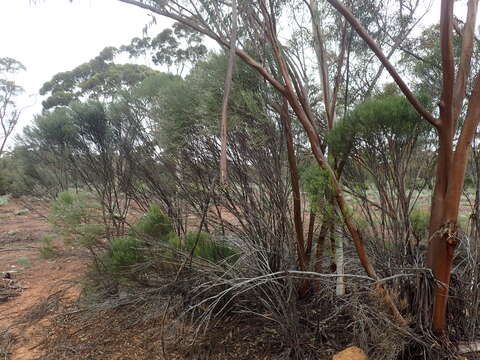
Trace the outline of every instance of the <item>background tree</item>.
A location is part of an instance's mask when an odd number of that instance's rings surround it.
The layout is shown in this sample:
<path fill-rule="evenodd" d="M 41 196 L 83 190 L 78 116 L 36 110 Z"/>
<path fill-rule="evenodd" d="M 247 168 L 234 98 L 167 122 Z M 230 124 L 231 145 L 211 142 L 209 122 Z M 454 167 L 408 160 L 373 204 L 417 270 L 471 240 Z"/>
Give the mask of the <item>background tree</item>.
<path fill-rule="evenodd" d="M 116 95 L 140 82 L 146 78 L 156 73 L 156 71 L 144 65 L 128 64 L 118 64 L 114 63 L 115 56 L 118 52 L 117 48 L 107 47 L 96 57 L 88 62 L 81 65 L 72 70 L 56 74 L 52 79 L 44 84 L 40 90 L 40 95 L 48 95 L 47 99 L 42 102 L 44 109 L 49 109 L 58 106 L 68 106 L 71 102 L 89 99 L 100 101 L 114 101 Z"/>
<path fill-rule="evenodd" d="M 197 32 L 181 23 L 175 23 L 171 28 L 167 28 L 152 38 L 147 36 L 140 38 L 135 38 L 131 40 L 130 44 L 122 46 L 118 50 L 128 53 L 132 57 L 136 58 L 149 55 L 155 65 L 165 65 L 168 72 L 174 72 L 178 75 L 184 74 L 184 69 L 189 69 L 200 60 L 204 59 L 207 54 L 207 49 L 203 42 L 203 37 Z"/>
<path fill-rule="evenodd" d="M 0 146 L 0 158 L 4 151 L 8 139 L 11 135 L 18 121 L 21 112 L 16 103 L 16 97 L 23 92 L 23 88 L 16 83 L 12 78 L 12 76 L 25 69 L 24 65 L 15 59 L 4 57 L 0 59 L 0 125 L 1 129 Z"/>

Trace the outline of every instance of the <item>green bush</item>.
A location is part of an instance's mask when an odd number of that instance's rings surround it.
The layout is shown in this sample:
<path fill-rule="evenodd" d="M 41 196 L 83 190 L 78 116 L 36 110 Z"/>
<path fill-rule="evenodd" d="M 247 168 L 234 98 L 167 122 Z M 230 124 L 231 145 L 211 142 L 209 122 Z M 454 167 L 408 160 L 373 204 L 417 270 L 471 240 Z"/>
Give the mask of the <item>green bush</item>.
<path fill-rule="evenodd" d="M 108 271 L 112 273 L 121 273 L 126 271 L 133 266 L 143 261 L 144 259 L 140 248 L 141 242 L 137 239 L 131 236 L 125 236 L 121 237 L 118 237 L 112 240 L 110 249 L 109 250 L 104 258 L 103 262 Z"/>
<path fill-rule="evenodd" d="M 18 258 L 17 259 L 17 263 L 22 266 L 25 267 L 31 266 L 30 265 L 30 259 L 26 256 L 22 256 Z"/>
<path fill-rule="evenodd" d="M 163 214 L 159 206 L 157 205 L 151 205 L 148 212 L 143 215 L 137 222 L 133 227 L 133 234 L 143 235 L 163 241 L 167 241 L 169 234 L 174 231 L 169 218 Z"/>
<path fill-rule="evenodd" d="M 7 154 L 0 159 L 0 195 L 10 194 L 16 197 L 29 193 L 33 190 L 31 184 L 27 184 L 26 182 L 21 159 L 17 156 L 13 154 Z"/>
<path fill-rule="evenodd" d="M 0 206 L 2 206 L 7 205 L 10 198 L 10 195 L 6 194 L 8 195 L 0 195 Z"/>
<path fill-rule="evenodd" d="M 200 258 L 214 262 L 219 262 L 228 258 L 235 257 L 235 251 L 224 242 L 216 241 L 212 239 L 208 233 L 202 232 L 189 232 L 186 237 L 181 250 L 190 251 L 194 250 L 193 255 Z"/>
<path fill-rule="evenodd" d="M 3 173 L 4 172 L 0 172 L 0 196 L 2 195 L 6 195 L 9 191 L 9 185 L 8 181 Z"/>
<path fill-rule="evenodd" d="M 412 228 L 414 235 L 417 239 L 422 240 L 426 238 L 428 233 L 430 214 L 427 210 L 415 209 L 410 213 L 410 220 Z"/>
<path fill-rule="evenodd" d="M 56 199 L 52 202 L 50 210 L 49 221 L 53 224 L 55 231 L 62 235 L 64 240 L 71 243 L 85 247 L 90 247 L 100 241 L 105 232 L 105 228 L 101 214 L 101 207 L 91 194 L 83 192 L 74 193 L 66 191 L 59 193 Z"/>
<path fill-rule="evenodd" d="M 54 236 L 50 234 L 51 235 L 44 235 L 41 239 L 42 245 L 40 248 L 40 254 L 42 258 L 47 259 L 51 259 L 57 256 L 58 254 L 58 249 L 53 243 Z"/>
<path fill-rule="evenodd" d="M 321 168 L 316 162 L 306 161 L 301 164 L 300 169 L 301 179 L 303 187 L 308 195 L 313 209 L 316 213 L 325 215 L 329 217 L 333 216 L 334 211 L 329 202 L 326 202 L 325 199 L 333 195 L 332 181 L 328 172 Z"/>

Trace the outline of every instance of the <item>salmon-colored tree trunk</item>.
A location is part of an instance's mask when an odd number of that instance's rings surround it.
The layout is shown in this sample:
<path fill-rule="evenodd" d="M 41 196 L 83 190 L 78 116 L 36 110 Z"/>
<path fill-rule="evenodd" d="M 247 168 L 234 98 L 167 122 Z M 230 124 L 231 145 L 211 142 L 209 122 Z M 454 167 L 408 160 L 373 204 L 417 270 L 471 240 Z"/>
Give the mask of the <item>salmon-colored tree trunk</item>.
<path fill-rule="evenodd" d="M 286 139 L 287 149 L 287 157 L 289 165 L 290 176 L 292 189 L 293 199 L 294 224 L 297 242 L 297 249 L 298 263 L 300 270 L 304 271 L 307 270 L 307 260 L 305 247 L 303 223 L 302 218 L 302 213 L 300 187 L 300 181 L 296 157 L 290 120 L 288 103 L 285 98 L 282 105 L 274 104 L 274 108 L 279 112 Z"/>
<path fill-rule="evenodd" d="M 469 0 L 467 18 L 461 34 L 462 38 L 460 60 L 456 67 L 453 46 L 453 14 L 454 0 L 442 0 L 440 19 L 440 43 L 442 62 L 442 90 L 440 102 L 440 115 L 438 119 L 431 114 L 420 104 L 391 64 L 350 10 L 337 0 L 326 0 L 347 19 L 384 65 L 407 98 L 418 112 L 436 128 L 438 137 L 438 151 L 435 188 L 432 196 L 430 225 L 429 229 L 430 239 L 428 261 L 436 281 L 433 306 L 432 327 L 435 334 L 442 336 L 446 334 L 446 313 L 450 278 L 457 239 L 457 222 L 470 146 L 480 120 L 480 73 L 473 77 L 473 89 L 469 97 L 467 110 L 459 138 L 455 142 L 455 136 L 463 105 L 466 99 L 466 90 L 471 71 L 471 62 L 478 0 Z"/>

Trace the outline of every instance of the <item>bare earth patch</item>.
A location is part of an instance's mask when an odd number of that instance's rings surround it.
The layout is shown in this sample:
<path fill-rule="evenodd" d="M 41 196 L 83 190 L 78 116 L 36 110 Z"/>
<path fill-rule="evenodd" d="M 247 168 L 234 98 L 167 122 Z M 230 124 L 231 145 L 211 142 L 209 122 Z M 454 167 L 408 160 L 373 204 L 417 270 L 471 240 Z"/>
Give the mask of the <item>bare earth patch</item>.
<path fill-rule="evenodd" d="M 39 201 L 22 199 L 23 200 L 11 199 L 6 205 L 0 206 L 0 273 L 1 281 L 0 290 L 8 291 L 9 297 L 0 302 L 0 354 L 2 358 L 27 360 L 40 358 L 44 353 L 39 345 L 42 341 L 44 328 L 49 324 L 49 318 L 56 310 L 49 305 L 42 309 L 42 304 L 51 304 L 52 297 L 68 300 L 77 298 L 79 291 L 78 280 L 85 267 L 85 261 L 70 255 L 61 255 L 50 260 L 43 259 L 40 254 L 42 236 L 50 231 L 46 217 L 48 209 L 48 205 Z M 42 319 L 35 322 L 36 317 Z"/>

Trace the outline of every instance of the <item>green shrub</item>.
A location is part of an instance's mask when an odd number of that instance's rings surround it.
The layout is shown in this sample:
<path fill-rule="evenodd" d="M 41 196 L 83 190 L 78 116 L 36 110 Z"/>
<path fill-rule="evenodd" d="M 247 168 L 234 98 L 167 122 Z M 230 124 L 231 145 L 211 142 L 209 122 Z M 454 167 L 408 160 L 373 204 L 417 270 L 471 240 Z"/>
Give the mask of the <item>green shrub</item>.
<path fill-rule="evenodd" d="M 417 239 L 422 240 L 426 238 L 428 233 L 430 214 L 427 210 L 415 209 L 410 213 L 410 220 L 412 228 L 414 235 Z"/>
<path fill-rule="evenodd" d="M 28 267 L 30 264 L 30 260 L 27 256 L 23 256 L 18 258 L 17 259 L 17 263 L 20 265 L 24 267 Z"/>
<path fill-rule="evenodd" d="M 194 249 L 193 255 L 200 258 L 214 262 L 219 262 L 228 258 L 235 257 L 235 251 L 224 242 L 216 241 L 212 239 L 208 233 L 202 232 L 189 232 L 186 237 L 181 250 L 191 251 Z"/>
<path fill-rule="evenodd" d="M 5 195 L 9 192 L 9 185 L 6 178 L 4 174 L 0 171 L 0 196 Z"/>
<path fill-rule="evenodd" d="M 143 261 L 143 256 L 140 247 L 140 241 L 131 236 L 124 236 L 122 237 L 118 237 L 112 240 L 110 249 L 104 258 L 104 265 L 106 266 L 107 270 L 113 273 L 120 273 L 126 271 L 133 266 Z"/>
<path fill-rule="evenodd" d="M 26 182 L 25 175 L 22 170 L 22 161 L 18 157 L 8 154 L 0 159 L 0 195 L 4 195 L 9 194 L 16 197 L 26 194 L 31 193 L 33 186 L 29 186 Z"/>
<path fill-rule="evenodd" d="M 324 200 L 333 195 L 332 184 L 330 175 L 315 162 L 308 161 L 301 164 L 300 172 L 301 174 L 301 180 L 304 188 L 309 197 L 313 210 L 318 213 L 321 213 L 326 216 L 333 216 L 333 209 L 329 203 Z"/>
<path fill-rule="evenodd" d="M 57 256 L 58 256 L 58 248 L 52 243 L 55 236 L 51 235 L 44 235 L 41 239 L 42 245 L 40 248 L 40 254 L 42 258 L 47 259 L 51 259 Z"/>
<path fill-rule="evenodd" d="M 10 198 L 10 195 L 6 194 L 7 195 L 0 195 L 0 206 L 2 206 L 7 205 Z"/>
<path fill-rule="evenodd" d="M 136 233 L 140 235 L 143 235 L 163 241 L 167 241 L 168 235 L 174 231 L 169 218 L 163 214 L 159 206 L 157 205 L 151 205 L 148 212 L 143 215 L 137 222 L 133 227 L 133 233 Z"/>
<path fill-rule="evenodd" d="M 84 192 L 75 193 L 66 191 L 59 193 L 56 199 L 52 202 L 50 210 L 49 221 L 53 224 L 55 231 L 62 235 L 63 239 L 68 242 L 85 247 L 90 247 L 99 242 L 105 232 L 105 228 L 101 214 L 101 208 L 98 202 L 94 199 L 92 195 Z"/>

